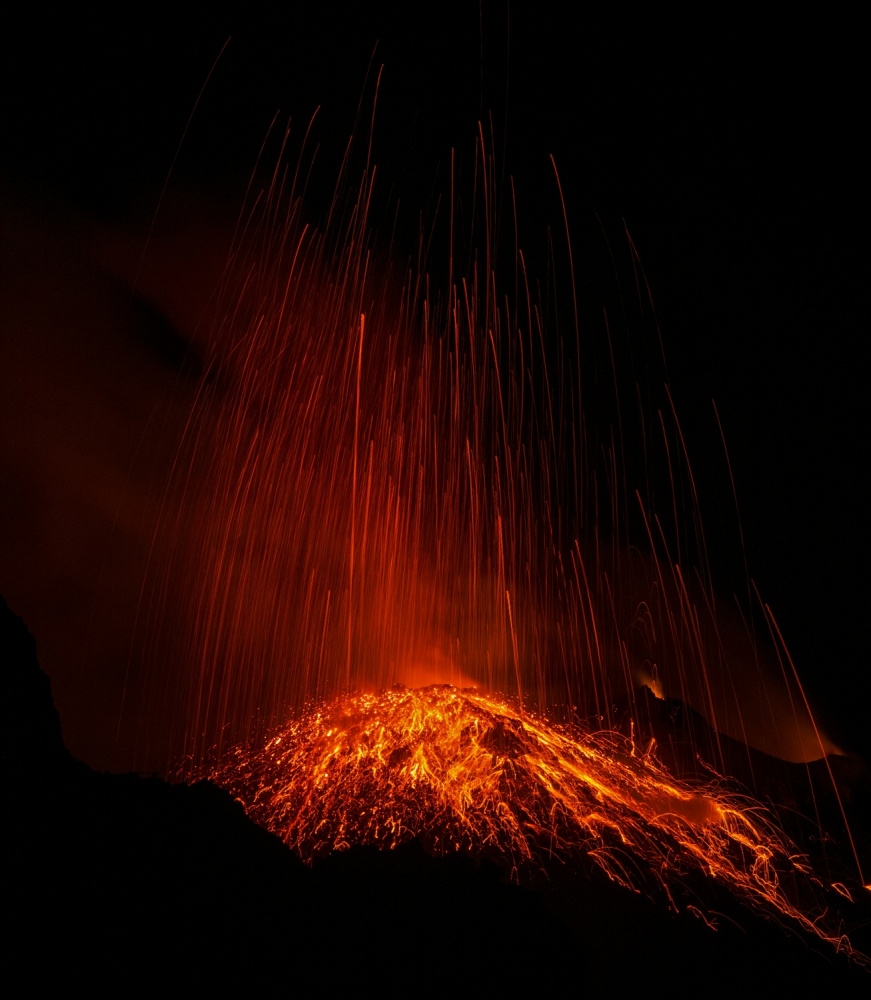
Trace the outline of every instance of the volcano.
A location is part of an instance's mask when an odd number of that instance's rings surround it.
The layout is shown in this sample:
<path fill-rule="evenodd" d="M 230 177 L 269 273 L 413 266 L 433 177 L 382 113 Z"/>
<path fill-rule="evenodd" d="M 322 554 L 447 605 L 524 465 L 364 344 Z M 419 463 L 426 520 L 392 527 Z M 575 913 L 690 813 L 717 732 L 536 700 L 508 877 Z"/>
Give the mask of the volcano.
<path fill-rule="evenodd" d="M 186 748 L 195 785 L 94 772 L 67 753 L 27 636 L 12 616 L 2 646 L 12 689 L 3 701 L 6 801 L 13 804 L 4 898 L 16 973 L 46 982 L 204 986 L 438 992 L 642 987 L 649 993 L 868 993 L 857 951 L 866 954 L 867 906 L 856 867 L 868 868 L 868 792 L 863 764 L 833 750 L 867 746 L 865 634 L 864 370 L 861 340 L 859 95 L 842 22 L 794 19 L 795 44 L 742 24 L 670 25 L 658 10 L 610 28 L 590 18 L 578 34 L 535 4 L 502 12 L 284 11 L 161 23 L 149 8 L 127 22 L 76 9 L 47 23 L 23 11 L 4 35 L 0 215 L 3 482 L 0 587 L 35 632 L 71 750 L 97 769 L 161 768 Z M 757 659 L 759 633 L 774 640 L 771 668 L 787 702 L 774 706 Z M 233 247 L 237 269 L 217 302 L 234 323 L 211 324 L 212 292 Z M 750 571 L 763 594 L 773 594 L 798 670 L 766 605 L 752 596 Z M 744 745 L 780 752 L 782 730 L 797 729 L 792 767 Z M 286 108 L 308 154 L 285 156 Z M 341 107 L 331 136 L 314 108 L 332 100 Z M 426 349 L 403 347 L 409 316 Z M 335 177 L 364 181 L 343 202 Z"/>
<path fill-rule="evenodd" d="M 425 706 L 418 729 L 385 747 L 387 772 L 413 772 L 415 759 L 433 766 L 440 752 L 430 726 L 452 720 L 468 755 L 483 754 L 480 791 L 452 815 L 425 806 L 417 793 L 413 812 L 428 816 L 426 828 L 415 831 L 396 807 L 402 788 L 381 809 L 401 818 L 384 837 L 377 837 L 378 809 L 366 809 L 361 787 L 315 779 L 295 786 L 276 758 L 302 749 L 291 731 L 276 735 L 247 768 L 235 768 L 237 787 L 259 788 L 262 802 L 249 810 L 262 822 L 264 805 L 271 806 L 275 832 L 294 835 L 317 860 L 308 867 L 277 838 L 246 818 L 239 803 L 209 782 L 170 785 L 153 776 L 97 774 L 73 759 L 63 746 L 48 684 L 25 626 L 2 606 L 4 796 L 10 805 L 4 878 L 10 974 L 49 988 L 80 978 L 98 988 L 145 981 L 164 988 L 228 985 L 255 992 L 317 982 L 328 988 L 398 989 L 423 977 L 435 993 L 461 982 L 473 989 L 574 988 L 618 989 L 667 982 L 670 996 L 694 996 L 700 976 L 713 977 L 725 994 L 740 988 L 760 997 L 770 988 L 813 990 L 845 997 L 866 995 L 868 972 L 845 954 L 846 942 L 829 942 L 770 906 L 747 907 L 727 884 L 690 869 L 681 832 L 737 798 L 688 790 L 615 735 L 572 745 L 575 764 L 601 754 L 599 777 L 617 789 L 621 780 L 657 779 L 657 790 L 633 791 L 636 845 L 614 824 L 612 837 L 602 837 L 607 797 L 588 774 L 583 780 L 587 834 L 555 865 L 556 838 L 543 829 L 523 837 L 519 854 L 499 842 L 522 813 L 527 831 L 538 806 L 550 808 L 552 830 L 566 836 L 553 822 L 554 809 L 528 781 L 531 751 L 544 741 L 551 765 L 567 751 L 541 720 L 523 719 L 508 705 L 449 688 L 399 689 L 385 695 L 394 717 L 374 698 L 304 720 L 295 733 L 319 729 L 321 744 L 304 741 L 309 767 L 327 741 L 361 744 L 376 714 L 393 730 L 403 706 Z M 497 783 L 513 782 L 515 814 L 496 817 L 483 801 L 488 768 Z M 834 895 L 843 912 L 824 915 L 846 929 L 867 927 L 867 901 Z M 749 811 L 737 839 L 762 822 L 761 806 Z M 783 777 L 759 755 L 756 770 L 775 784 Z M 308 797 L 311 826 L 288 823 Z M 657 824 L 670 823 L 671 850 L 665 852 Z M 279 796 L 263 779 L 277 774 L 286 782 Z M 808 860 L 784 855 L 780 863 L 801 869 Z M 653 815 L 638 819 L 641 799 Z M 336 752 L 337 767 L 354 768 Z M 360 773 L 378 774 L 360 759 Z M 535 858 L 535 878 L 525 864 Z M 838 865 L 829 842 L 832 871 Z"/>

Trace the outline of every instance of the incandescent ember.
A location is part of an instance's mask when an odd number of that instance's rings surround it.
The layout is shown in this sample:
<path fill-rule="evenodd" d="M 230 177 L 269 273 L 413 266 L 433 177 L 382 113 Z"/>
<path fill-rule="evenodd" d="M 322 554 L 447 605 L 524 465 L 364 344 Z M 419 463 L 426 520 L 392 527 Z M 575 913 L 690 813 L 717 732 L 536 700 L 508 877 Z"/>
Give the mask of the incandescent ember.
<path fill-rule="evenodd" d="M 844 936 L 822 920 L 825 894 L 850 895 L 844 885 L 827 883 L 782 831 L 775 815 L 750 797 L 733 790 L 716 774 L 700 785 L 674 778 L 656 756 L 655 742 L 642 747 L 629 735 L 552 723 L 505 700 L 448 685 L 411 689 L 399 685 L 378 695 L 362 694 L 317 706 L 274 733 L 261 748 L 238 746 L 206 774 L 238 798 L 252 819 L 278 836 L 307 861 L 354 845 L 371 844 L 386 850 L 417 837 L 436 855 L 458 850 L 505 859 L 518 874 L 546 871 L 552 862 L 579 863 L 588 858 L 614 881 L 633 891 L 661 890 L 674 908 L 681 908 L 675 890 L 692 874 L 708 877 L 751 906 L 801 928 L 859 959 Z"/>

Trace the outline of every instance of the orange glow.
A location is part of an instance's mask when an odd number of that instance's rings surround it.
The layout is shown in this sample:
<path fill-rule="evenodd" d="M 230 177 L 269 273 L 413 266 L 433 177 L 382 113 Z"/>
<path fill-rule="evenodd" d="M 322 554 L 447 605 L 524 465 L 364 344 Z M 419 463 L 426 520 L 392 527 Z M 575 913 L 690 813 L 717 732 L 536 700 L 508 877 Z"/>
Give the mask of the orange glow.
<path fill-rule="evenodd" d="M 556 725 L 478 691 L 441 685 L 415 690 L 397 686 L 385 693 L 344 698 L 311 710 L 278 731 L 259 749 L 238 747 L 207 775 L 238 798 L 252 818 L 307 859 L 362 843 L 389 849 L 418 836 L 435 854 L 459 850 L 506 859 L 521 877 L 551 864 L 586 857 L 627 890 L 658 886 L 673 907 L 680 908 L 678 887 L 686 873 L 695 870 L 719 882 L 751 906 L 798 924 L 803 930 L 852 953 L 847 938 L 798 906 L 797 897 L 816 898 L 826 888 L 810 869 L 805 856 L 783 835 L 773 814 L 714 775 L 706 785 L 692 785 L 673 777 L 658 761 L 654 745 L 642 748 L 620 733 Z M 849 891 L 838 882 L 827 888 L 849 899 Z"/>
<path fill-rule="evenodd" d="M 337 196 L 323 233 L 301 222 L 296 193 L 284 191 L 279 173 L 241 226 L 206 347 L 207 368 L 179 450 L 155 535 L 154 562 L 140 621 L 158 717 L 197 755 L 266 731 L 309 702 L 364 690 L 442 682 L 508 692 L 542 713 L 561 704 L 612 728 L 614 705 L 632 702 L 640 675 L 656 678 L 655 693 L 691 704 L 716 729 L 785 759 L 810 761 L 833 749 L 811 721 L 791 677 L 778 676 L 777 658 L 734 610 L 730 615 L 713 594 L 690 466 L 677 417 L 659 414 L 661 436 L 635 432 L 647 466 L 666 469 L 674 490 L 681 475 L 690 485 L 686 525 L 667 531 L 651 499 L 626 466 L 623 441 L 594 442 L 587 428 L 578 317 L 551 330 L 532 291 L 523 254 L 517 251 L 514 300 L 502 296 L 490 261 L 491 232 L 467 234 L 483 248 L 460 274 L 461 236 L 452 224 L 448 282 L 438 289 L 426 274 L 395 275 L 376 261 L 367 219 L 375 173 L 368 164 L 358 190 Z M 492 207 L 495 167 L 479 140 L 484 219 Z M 164 626 L 178 618 L 186 624 L 182 635 Z M 565 357 L 561 341 L 576 342 Z"/>
<path fill-rule="evenodd" d="M 156 573 L 151 615 L 164 622 L 180 603 L 191 626 L 181 644 L 153 642 L 171 727 L 186 726 L 192 776 L 208 775 L 240 798 L 251 816 L 307 859 L 359 843 L 389 848 L 418 836 L 434 850 L 498 854 L 519 872 L 544 868 L 551 859 L 588 858 L 625 888 L 656 884 L 673 906 L 684 872 L 708 875 L 746 901 L 844 949 L 850 944 L 792 896 L 797 882 L 814 896 L 821 882 L 762 805 L 729 789 L 717 774 L 698 788 L 669 774 L 654 752 L 619 733 L 623 705 L 637 718 L 636 683 L 695 708 L 711 722 L 712 744 L 695 750 L 717 764 L 721 732 L 790 759 L 809 761 L 830 750 L 789 672 L 765 670 L 764 659 L 787 663 L 785 647 L 764 605 L 756 620 L 770 626 L 768 654 L 742 615 L 728 616 L 714 595 L 690 459 L 668 393 L 654 435 L 644 421 L 638 435 L 645 465 L 667 471 L 674 526 L 666 525 L 641 477 L 635 479 L 613 426 L 605 443 L 591 440 L 584 408 L 579 319 L 550 330 L 517 250 L 514 299 L 502 296 L 491 264 L 494 167 L 480 141 L 482 248 L 462 274 L 451 244 L 448 282 L 436 290 L 425 273 L 395 276 L 376 265 L 367 219 L 375 173 L 368 164 L 349 205 L 338 194 L 323 233 L 302 224 L 296 197 L 279 176 L 240 230 L 209 351 L 209 365 L 180 450 L 159 534 L 166 559 Z M 196 668 L 172 673 L 172 657 Z M 555 719 L 587 720 L 571 729 Z"/>

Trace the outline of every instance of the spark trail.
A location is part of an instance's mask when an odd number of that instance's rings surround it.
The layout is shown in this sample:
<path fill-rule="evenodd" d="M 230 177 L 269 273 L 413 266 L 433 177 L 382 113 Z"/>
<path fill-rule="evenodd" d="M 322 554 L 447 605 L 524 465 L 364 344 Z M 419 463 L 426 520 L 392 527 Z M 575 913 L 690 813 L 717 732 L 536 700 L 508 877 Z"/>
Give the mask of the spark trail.
<path fill-rule="evenodd" d="M 658 761 L 653 740 L 643 749 L 622 733 L 557 725 L 474 690 L 438 685 L 414 690 L 398 686 L 384 693 L 342 699 L 309 711 L 279 730 L 261 747 L 237 747 L 208 776 L 242 801 L 250 817 L 307 860 L 354 845 L 372 844 L 386 850 L 417 837 L 435 854 L 461 850 L 507 862 L 522 878 L 556 863 L 592 861 L 613 881 L 632 891 L 657 885 L 673 908 L 679 909 L 681 879 L 697 871 L 729 889 L 738 899 L 770 916 L 788 921 L 857 958 L 845 936 L 800 904 L 829 893 L 850 896 L 843 884 L 823 884 L 801 851 L 783 833 L 774 814 L 715 775 L 706 783 L 679 781 Z"/>
<path fill-rule="evenodd" d="M 743 737 L 749 721 L 734 693 L 737 657 L 710 581 L 693 474 L 674 408 L 658 413 L 659 441 L 642 419 L 643 462 L 667 469 L 674 530 L 657 516 L 649 481 L 627 470 L 628 423 L 619 412 L 603 444 L 594 446 L 588 432 L 577 313 L 568 330 L 549 328 L 519 250 L 515 257 L 515 299 L 500 295 L 496 274 L 494 168 L 481 139 L 477 157 L 479 186 L 470 217 L 484 220 L 465 274 L 460 274 L 451 203 L 449 284 L 438 294 L 421 268 L 398 276 L 380 263 L 367 228 L 375 174 L 368 164 L 352 199 L 336 196 L 322 233 L 302 223 L 295 189 L 279 170 L 242 229 L 218 313 L 206 376 L 180 452 L 161 535 L 170 540 L 169 584 L 157 590 L 155 614 L 167 617 L 172 593 L 181 593 L 195 627 L 175 657 L 198 668 L 163 686 L 164 703 L 187 723 L 191 777 L 208 775 L 241 799 L 250 815 L 307 858 L 363 842 L 388 848 L 418 836 L 435 849 L 499 854 L 520 871 L 544 866 L 546 858 L 589 857 L 619 884 L 636 889 L 638 868 L 674 902 L 674 888 L 687 870 L 710 876 L 749 904 L 790 920 L 838 948 L 851 947 L 798 899 L 823 884 L 765 809 L 716 778 L 697 786 L 671 775 L 652 751 L 617 733 L 616 704 L 634 705 L 638 682 L 650 676 L 705 714 L 713 729 Z M 788 690 L 774 710 L 802 761 L 821 756 L 827 748 Z M 592 720 L 581 728 L 553 724 L 558 717 Z"/>
<path fill-rule="evenodd" d="M 539 712 L 563 704 L 612 726 L 612 705 L 629 700 L 644 676 L 701 711 L 714 728 L 745 740 L 751 727 L 767 751 L 806 761 L 830 749 L 806 719 L 801 700 L 773 684 L 764 689 L 775 719 L 751 720 L 758 699 L 735 699 L 736 685 L 765 685 L 754 640 L 746 626 L 731 631 L 710 583 L 693 479 L 677 419 L 660 412 L 661 438 L 617 411 L 597 444 L 580 401 L 585 388 L 576 317 L 566 329 L 545 319 L 546 307 L 535 300 L 522 251 L 514 259 L 516 296 L 502 298 L 494 269 L 494 166 L 479 141 L 480 188 L 469 214 L 485 221 L 464 275 L 452 217 L 450 282 L 441 293 L 421 270 L 398 274 L 382 263 L 366 226 L 375 173 L 369 167 L 351 200 L 337 195 L 322 233 L 301 222 L 299 200 L 279 171 L 240 229 L 207 353 L 207 372 L 191 415 L 156 534 L 161 552 L 145 621 L 172 621 L 184 607 L 185 633 L 150 628 L 142 640 L 157 667 L 153 694 L 171 729 L 186 732 L 193 755 L 249 737 L 255 719 L 262 733 L 308 702 L 363 690 L 441 682 L 511 693 Z M 647 468 L 666 469 L 674 526 L 657 515 L 648 473 L 627 470 L 633 448 Z M 589 375 L 597 402 L 606 394 Z M 692 511 L 682 524 L 679 503 Z"/>

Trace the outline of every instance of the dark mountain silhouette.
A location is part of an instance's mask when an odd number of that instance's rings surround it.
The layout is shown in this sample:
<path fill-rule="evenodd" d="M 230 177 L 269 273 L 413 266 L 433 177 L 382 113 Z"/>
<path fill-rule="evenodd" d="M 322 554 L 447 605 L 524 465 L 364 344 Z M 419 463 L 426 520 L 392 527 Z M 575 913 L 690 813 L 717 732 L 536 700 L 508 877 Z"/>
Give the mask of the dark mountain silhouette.
<path fill-rule="evenodd" d="M 863 250 L 864 158 L 860 33 L 841 14 L 756 12 L 752 23 L 732 11 L 677 12 L 590 7 L 568 16 L 562 6 L 513 2 L 504 6 L 379 4 L 241 5 L 203 16 L 134 3 L 113 16 L 89 3 L 53 12 L 23 6 L 7 16 L 1 35 L 0 179 L 57 203 L 102 223 L 176 221 L 159 196 L 167 181 L 225 207 L 233 225 L 270 125 L 274 141 L 289 117 L 298 139 L 319 106 L 318 155 L 305 192 L 315 220 L 329 205 L 349 134 L 367 134 L 376 74 L 383 63 L 372 150 L 380 178 L 372 225 L 392 235 L 399 201 L 411 222 L 394 236 L 400 259 L 414 254 L 452 160 L 468 180 L 478 123 L 495 136 L 498 167 L 515 180 L 520 233 L 540 256 L 563 262 L 562 211 L 549 156 L 560 169 L 583 302 L 598 315 L 614 275 L 610 252 L 590 247 L 589 228 L 605 243 L 626 225 L 649 281 L 678 408 L 702 494 L 715 497 L 704 523 L 726 522 L 713 564 L 727 563 L 723 594 L 747 588 L 744 555 L 764 600 L 771 600 L 812 702 L 835 743 L 869 754 L 866 646 L 868 540 L 867 427 Z M 6 831 L 2 888 L 6 993 L 204 992 L 416 995 L 559 995 L 728 996 L 868 997 L 871 976 L 824 946 L 743 907 L 703 878 L 688 881 L 682 904 L 695 903 L 719 928 L 613 885 L 598 871 L 555 869 L 533 889 L 518 887 L 501 868 L 463 856 L 431 858 L 415 842 L 389 854 L 355 848 L 306 868 L 215 787 L 172 785 L 152 776 L 96 774 L 68 753 L 33 639 L 5 604 L 0 610 L 0 742 Z M 728 772 L 780 808 L 783 826 L 830 878 L 856 879 L 841 815 L 825 766 L 791 767 L 722 739 Z M 668 766 L 692 776 L 707 725 L 683 705 L 649 699 L 646 721 Z M 868 878 L 871 867 L 871 794 L 864 764 L 845 756 L 830 762 Z M 170 366 L 181 342 L 153 303 L 141 298 L 120 313 Z M 835 898 L 830 915 L 868 953 L 871 925 L 867 892 L 852 906 Z M 713 396 L 729 446 L 745 541 L 738 546 L 729 489 L 712 415 Z M 3 526 L 8 552 L 25 538 L 20 521 L 38 504 L 27 494 Z M 7 260 L 21 259 L 23 246 L 7 225 L 3 234 Z M 100 688 L 96 662 L 76 693 Z M 77 521 L 67 495 L 59 492 L 61 512 Z M 59 310 L 80 301 L 54 293 Z M 10 500 L 9 463 L 0 490 Z M 69 617 L 82 607 L 66 592 Z"/>
<path fill-rule="evenodd" d="M 745 909 L 704 879 L 687 880 L 686 893 L 719 929 L 613 885 L 599 871 L 559 869 L 533 889 L 512 884 L 506 871 L 463 855 L 432 858 L 414 841 L 390 853 L 358 847 L 305 867 L 274 837 L 250 823 L 237 802 L 211 784 L 172 785 L 154 776 L 97 774 L 72 758 L 63 745 L 59 720 L 27 626 L 3 604 L 0 611 L 3 698 L 3 790 L 7 808 L 4 893 L 8 980 L 50 990 L 79 981 L 92 990 L 126 990 L 148 983 L 166 990 L 232 988 L 253 996 L 267 991 L 377 989 L 388 995 L 534 991 L 645 988 L 651 996 L 728 995 L 764 996 L 788 990 L 832 996 L 867 995 L 868 972 L 819 944 Z M 859 906 L 849 916 L 861 924 Z"/>

